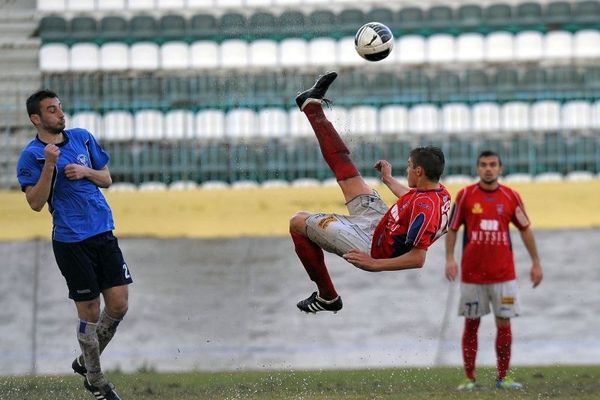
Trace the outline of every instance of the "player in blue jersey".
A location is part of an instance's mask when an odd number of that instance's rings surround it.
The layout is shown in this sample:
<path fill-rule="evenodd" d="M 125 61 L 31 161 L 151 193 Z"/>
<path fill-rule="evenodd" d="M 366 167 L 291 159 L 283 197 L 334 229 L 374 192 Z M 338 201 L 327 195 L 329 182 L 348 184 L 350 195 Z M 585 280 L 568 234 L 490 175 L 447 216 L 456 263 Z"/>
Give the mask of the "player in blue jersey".
<path fill-rule="evenodd" d="M 116 400 L 120 398 L 101 370 L 100 355 L 113 336 L 128 307 L 128 285 L 133 281 L 117 241 L 112 232 L 114 225 L 111 210 L 99 188 L 108 188 L 113 183 L 107 165 L 109 158 L 91 133 L 81 128 L 65 129 L 65 120 L 60 100 L 54 92 L 42 90 L 31 95 L 26 102 L 29 117 L 37 131 L 37 135 L 22 151 L 17 166 L 17 178 L 31 208 L 39 213 L 47 202 L 53 220 L 52 241 L 53 249 L 57 264 L 67 283 L 70 298 L 74 300 L 79 320 L 77 324 L 77 338 L 83 353 L 74 360 L 72 366 L 74 371 L 85 377 L 84 385 L 97 399 Z M 100 293 L 103 297 L 105 307 L 101 310 Z"/>

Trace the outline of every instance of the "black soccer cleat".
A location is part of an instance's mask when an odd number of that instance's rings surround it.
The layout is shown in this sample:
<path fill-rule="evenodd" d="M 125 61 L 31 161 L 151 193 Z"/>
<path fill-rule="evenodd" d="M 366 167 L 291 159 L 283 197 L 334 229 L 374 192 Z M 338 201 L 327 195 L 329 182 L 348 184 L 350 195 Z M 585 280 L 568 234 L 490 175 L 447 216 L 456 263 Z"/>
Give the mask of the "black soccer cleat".
<path fill-rule="evenodd" d="M 108 383 L 100 388 L 95 386 L 88 382 L 87 377 L 84 381 L 84 387 L 89 391 L 95 396 L 96 400 L 122 400 L 116 392 L 115 387 L 112 383 Z"/>
<path fill-rule="evenodd" d="M 333 81 L 337 78 L 338 74 L 332 71 L 333 72 L 328 72 L 318 78 L 313 86 L 297 95 L 295 100 L 300 110 L 303 110 L 306 105 L 312 101 L 321 102 L 324 100 L 330 102 L 326 99 L 324 99 L 325 94 Z"/>
<path fill-rule="evenodd" d="M 85 378 L 87 373 L 87 370 L 84 364 L 83 357 L 83 356 L 79 355 L 72 363 L 72 368 L 74 372 L 80 375 Z"/>
<path fill-rule="evenodd" d="M 343 305 L 341 297 L 339 296 L 332 300 L 325 300 L 319 297 L 317 292 L 313 292 L 312 295 L 305 299 L 298 302 L 297 307 L 302 311 L 309 313 L 316 313 L 322 311 L 330 311 L 336 313 L 342 309 Z"/>

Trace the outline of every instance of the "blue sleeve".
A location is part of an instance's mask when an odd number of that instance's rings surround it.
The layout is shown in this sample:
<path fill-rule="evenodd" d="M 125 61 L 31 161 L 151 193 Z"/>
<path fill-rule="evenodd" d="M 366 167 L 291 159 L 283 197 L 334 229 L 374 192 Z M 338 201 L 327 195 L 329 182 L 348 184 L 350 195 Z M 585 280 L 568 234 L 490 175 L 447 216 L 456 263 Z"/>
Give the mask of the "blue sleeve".
<path fill-rule="evenodd" d="M 16 170 L 17 174 L 17 178 L 23 192 L 27 186 L 34 186 L 38 181 L 40 177 L 42 168 L 44 161 L 43 159 L 39 160 L 36 158 L 35 154 L 26 150 L 22 152 L 18 161 Z"/>
<path fill-rule="evenodd" d="M 91 164 L 93 169 L 99 170 L 105 167 L 108 163 L 110 159 L 109 155 L 105 152 L 95 138 L 91 133 L 87 132 L 90 137 L 86 143 L 91 159 Z"/>

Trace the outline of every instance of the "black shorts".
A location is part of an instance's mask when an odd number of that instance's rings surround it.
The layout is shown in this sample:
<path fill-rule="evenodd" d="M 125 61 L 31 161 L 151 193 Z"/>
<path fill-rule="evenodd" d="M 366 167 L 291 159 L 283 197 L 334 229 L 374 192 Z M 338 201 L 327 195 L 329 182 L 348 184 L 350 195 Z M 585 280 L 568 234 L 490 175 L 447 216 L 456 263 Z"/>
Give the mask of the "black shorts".
<path fill-rule="evenodd" d="M 69 297 L 75 301 L 87 301 L 97 298 L 104 289 L 133 283 L 130 272 L 119 247 L 117 238 L 109 231 L 89 238 L 80 242 L 70 243 L 53 241 L 53 248 L 56 261 L 62 274 L 65 278 L 69 291 Z"/>

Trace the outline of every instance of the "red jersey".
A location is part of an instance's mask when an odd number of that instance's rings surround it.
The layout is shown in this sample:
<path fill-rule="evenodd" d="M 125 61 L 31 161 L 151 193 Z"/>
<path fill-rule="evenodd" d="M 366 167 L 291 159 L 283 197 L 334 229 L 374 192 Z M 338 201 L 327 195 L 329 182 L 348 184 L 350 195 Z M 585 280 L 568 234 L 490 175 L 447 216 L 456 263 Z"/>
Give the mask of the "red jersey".
<path fill-rule="evenodd" d="M 440 184 L 440 188 L 433 190 L 423 190 L 413 189 L 399 198 L 395 204 L 388 210 L 378 225 L 374 233 L 371 249 L 371 257 L 379 259 L 397 257 L 407 252 L 414 247 L 425 250 L 437 239 L 447 232 L 447 227 L 451 201 L 450 194 L 444 186 Z"/>
<path fill-rule="evenodd" d="M 458 192 L 450 220 L 450 229 L 458 230 L 461 225 L 465 225 L 461 266 L 461 280 L 466 283 L 481 284 L 489 284 L 512 280 L 516 278 L 511 240 L 508 226 L 511 222 L 520 230 L 526 229 L 530 224 L 521 199 L 517 192 L 503 185 L 492 191 L 485 190 L 477 184 L 473 184 L 462 189 Z"/>

